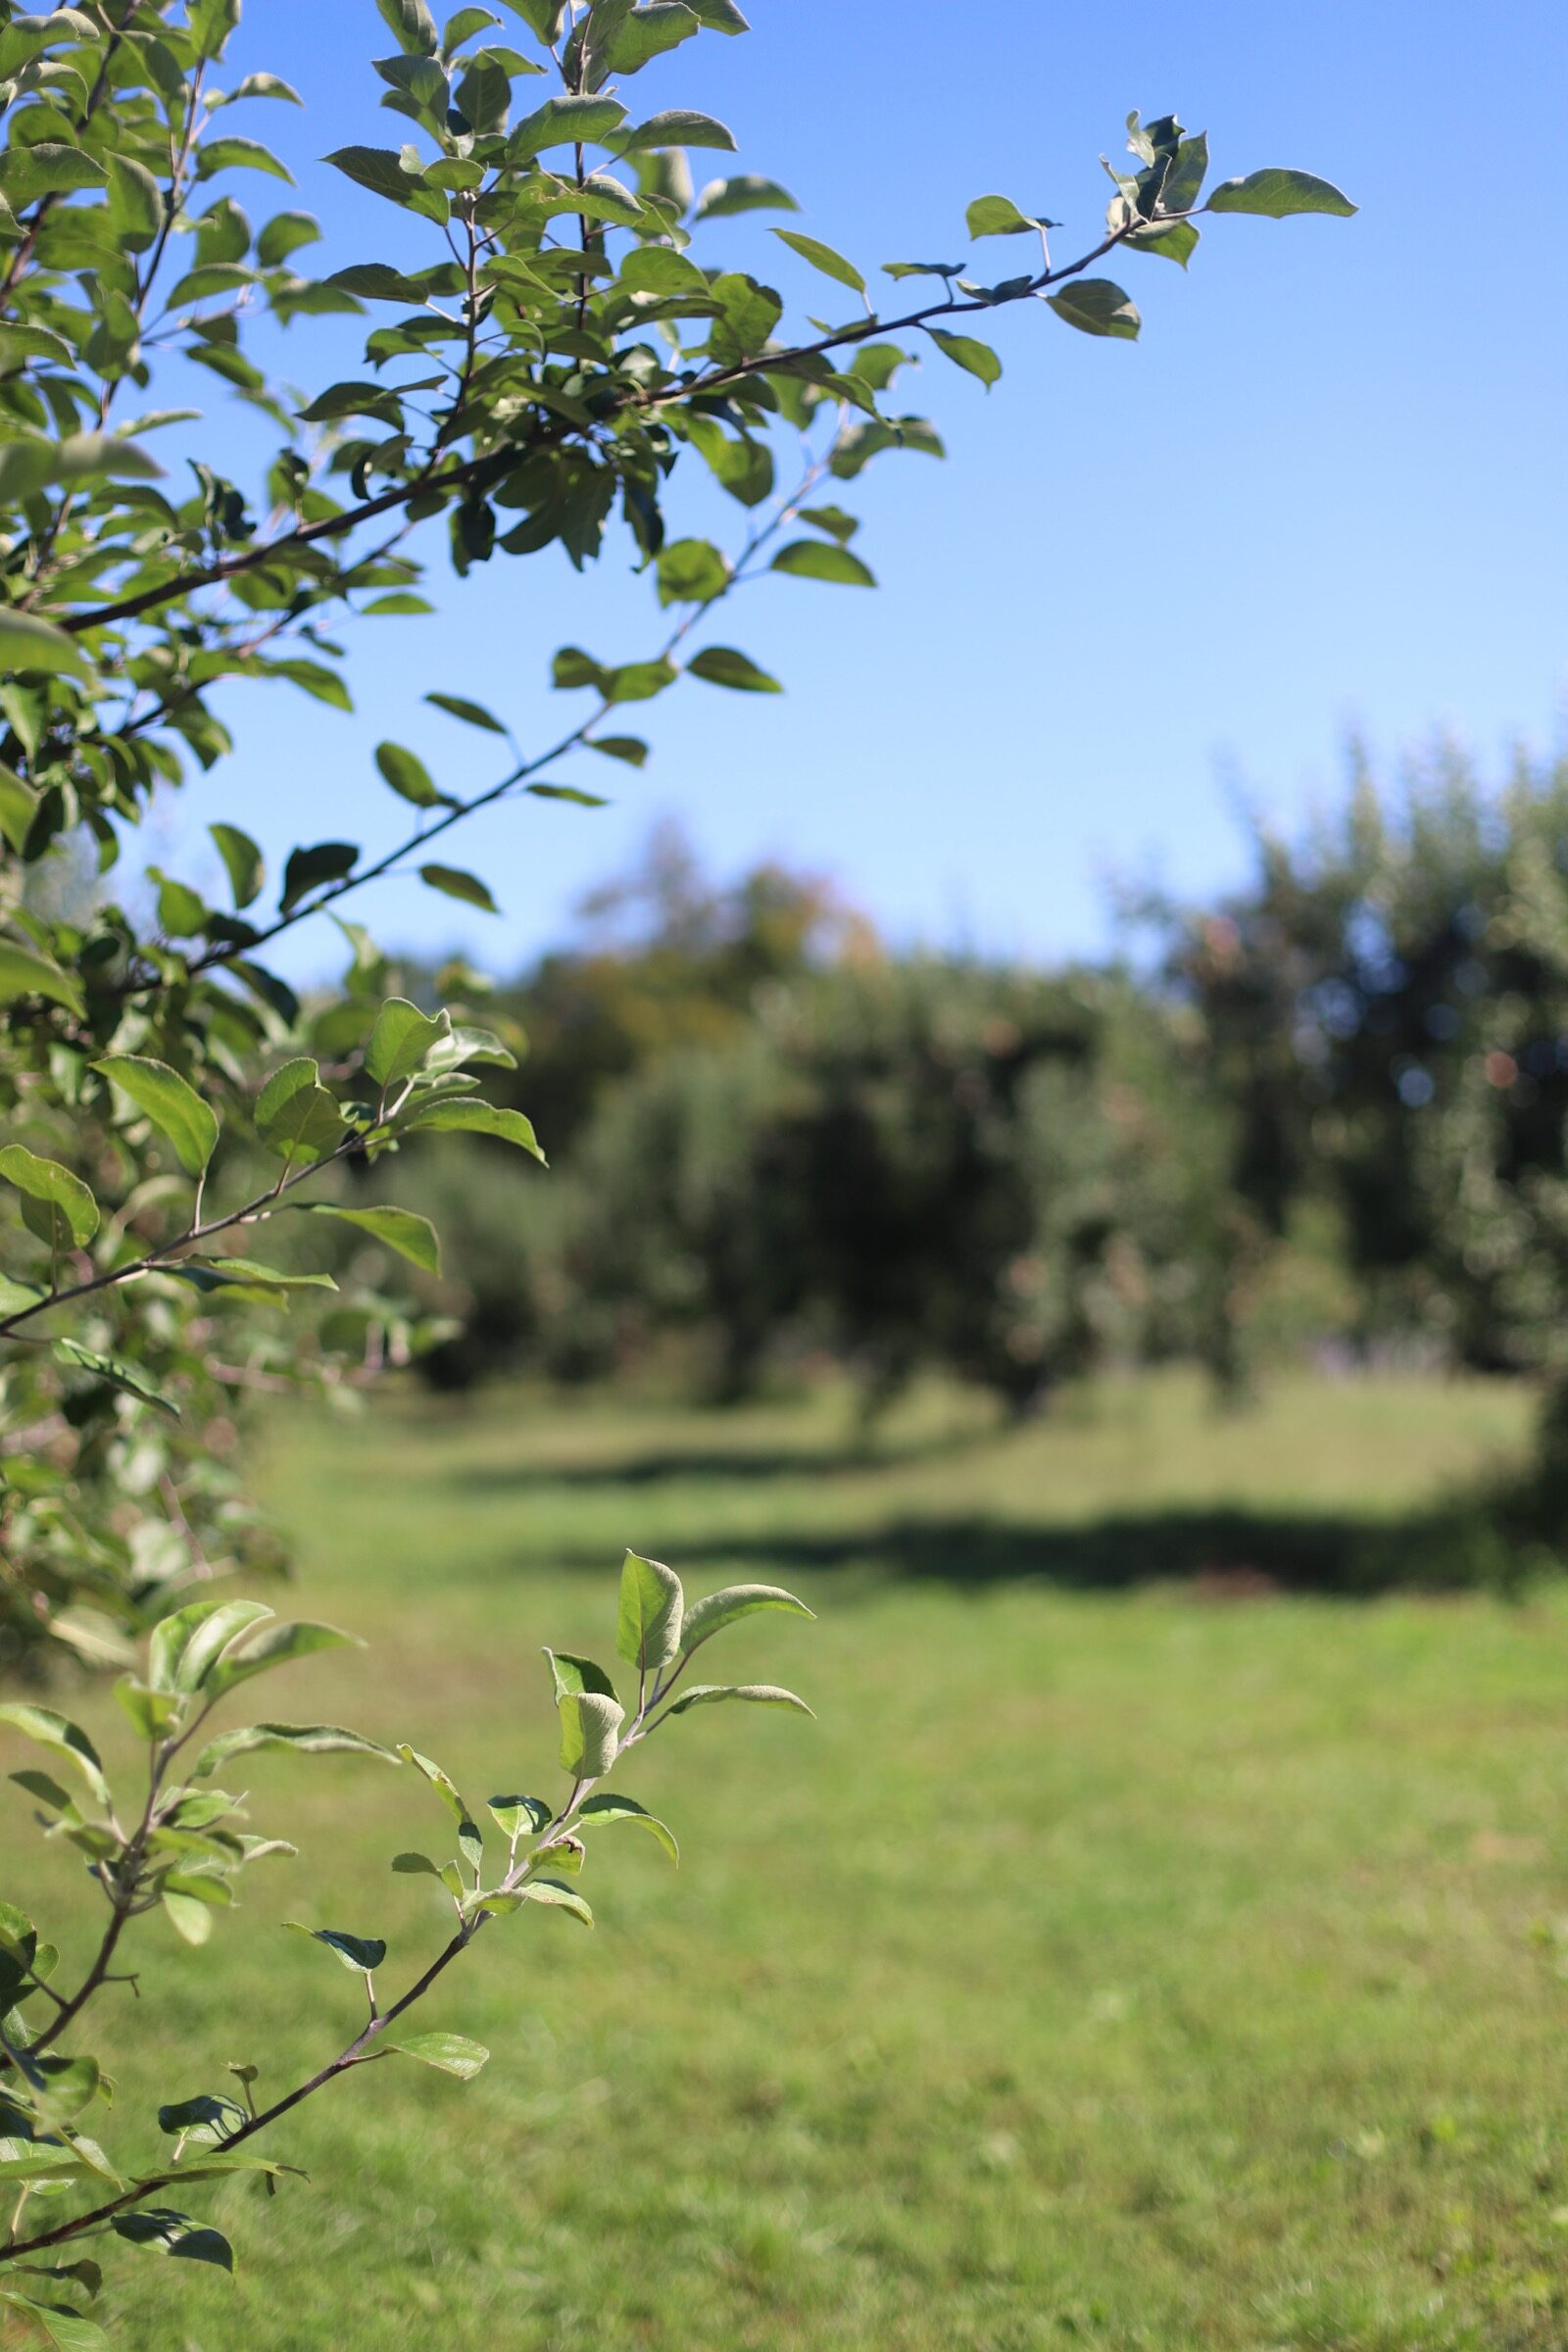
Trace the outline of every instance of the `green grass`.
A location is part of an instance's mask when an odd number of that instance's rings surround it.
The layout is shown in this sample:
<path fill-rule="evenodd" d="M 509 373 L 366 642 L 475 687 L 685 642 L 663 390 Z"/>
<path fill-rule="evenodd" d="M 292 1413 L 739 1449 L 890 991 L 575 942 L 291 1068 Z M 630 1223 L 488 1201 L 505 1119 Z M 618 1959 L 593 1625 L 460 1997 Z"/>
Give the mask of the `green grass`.
<path fill-rule="evenodd" d="M 265 1480 L 305 1553 L 299 1604 L 358 1628 L 372 1646 L 270 1683 L 259 1712 L 337 1717 L 439 1756 L 468 1791 L 556 1785 L 540 1642 L 609 1654 L 619 1545 L 667 1556 L 702 1591 L 737 1572 L 792 1582 L 821 1614 L 815 1627 L 760 1617 L 725 1636 L 725 1667 L 801 1689 L 819 1720 L 717 1709 L 677 1722 L 627 1775 L 684 1840 L 678 1875 L 640 1838 L 605 1838 L 589 1862 L 596 1934 L 550 1917 L 495 1927 L 432 1996 L 427 2023 L 477 2034 L 495 2054 L 471 2086 L 395 2062 L 336 2085 L 278 2130 L 276 2150 L 314 2175 L 270 2205 L 247 2190 L 191 2193 L 239 2242 L 238 2280 L 118 2249 L 108 2289 L 128 2352 L 652 2347 L 652 2352 L 1074 2347 L 1559 2348 L 1568 2338 L 1568 1984 L 1531 1930 L 1568 1910 L 1568 1605 L 1561 1599 L 1258 1596 L 1259 1546 L 1318 1523 L 1391 1525 L 1521 1441 L 1526 1402 L 1501 1387 L 1288 1386 L 1255 1417 L 1215 1422 L 1188 1382 L 1106 1389 L 1034 1427 L 1000 1436 L 934 1397 L 906 1408 L 880 1462 L 847 1454 L 834 1402 L 710 1416 L 502 1397 L 476 1405 L 394 1403 L 359 1425 L 289 1423 L 274 1433 Z M 357 1986 L 330 1957 L 278 1931 L 287 1916 L 387 1936 L 395 1985 L 442 1934 L 432 1888 L 387 1872 L 393 1851 L 439 1840 L 445 1816 L 414 1776 L 336 1757 L 300 1768 L 254 1760 L 256 1824 L 298 1838 L 301 1860 L 258 1865 L 243 1909 L 196 1955 L 148 1924 L 139 2008 L 118 1991 L 113 2023 L 139 2035 L 102 2136 L 128 2156 L 152 2149 L 152 2101 L 224 2086 L 223 2061 L 254 2056 L 275 2093 L 354 2028 Z M 25 1849 L 6 1892 L 68 1891 L 66 1858 Z M 1107 1590 L 1106 1517 L 1137 1546 Z"/>

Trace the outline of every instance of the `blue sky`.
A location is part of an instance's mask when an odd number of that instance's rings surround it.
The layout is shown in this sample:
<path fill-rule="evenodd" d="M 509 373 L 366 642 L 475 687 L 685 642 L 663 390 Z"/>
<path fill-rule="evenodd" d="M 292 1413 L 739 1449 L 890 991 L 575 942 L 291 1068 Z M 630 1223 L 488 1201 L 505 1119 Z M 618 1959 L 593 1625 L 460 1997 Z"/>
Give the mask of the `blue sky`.
<path fill-rule="evenodd" d="M 579 894 L 631 859 L 655 816 L 677 814 L 720 872 L 767 855 L 831 874 L 894 935 L 1052 957 L 1104 945 L 1110 872 L 1205 893 L 1244 870 L 1239 795 L 1286 819 L 1338 791 L 1343 739 L 1359 728 L 1385 758 L 1441 725 L 1497 765 L 1516 737 L 1544 750 L 1563 741 L 1568 674 L 1568 480 L 1559 444 L 1568 392 L 1568 325 L 1541 102 L 1568 85 L 1568 8 L 1543 0 L 1484 12 L 1454 0 L 1326 0 L 1308 11 L 1220 0 L 1184 12 L 1131 0 L 1116 11 L 1005 0 L 972 12 L 935 0 L 747 0 L 753 34 L 694 41 L 639 77 L 639 100 L 704 106 L 732 125 L 741 153 L 712 167 L 767 171 L 795 190 L 805 226 L 861 261 L 960 256 L 966 201 L 995 188 L 1059 219 L 1058 259 L 1093 239 L 1129 106 L 1208 128 L 1217 176 L 1275 162 L 1318 170 L 1362 205 L 1356 220 L 1213 220 L 1189 272 L 1134 256 L 1118 270 L 1146 317 L 1137 346 L 1080 337 L 1036 306 L 995 321 L 1005 373 L 991 393 L 932 355 L 907 385 L 948 440 L 948 463 L 894 457 L 863 477 L 861 551 L 883 583 L 875 594 L 778 578 L 759 584 L 721 627 L 787 682 L 779 701 L 686 686 L 637 713 L 656 755 L 640 776 L 584 757 L 578 778 L 616 795 L 601 812 L 524 802 L 476 822 L 462 858 L 493 879 L 504 919 L 471 915 L 411 883 L 378 884 L 362 910 L 389 942 L 467 951 L 505 970 L 562 932 Z M 425 687 L 471 693 L 504 710 L 526 745 L 560 728 L 547 662 L 563 640 L 631 660 L 659 641 L 653 596 L 618 547 L 581 580 L 554 558 L 492 565 L 436 592 L 440 617 L 366 624 L 354 636 L 352 719 L 277 690 L 232 690 L 243 750 L 159 819 L 160 842 L 199 875 L 211 817 L 242 821 L 274 853 L 323 835 L 383 842 L 400 809 L 373 775 L 369 747 L 388 734 L 413 745 L 454 789 L 482 780 L 484 740 L 422 708 Z M 296 83 L 309 111 L 255 105 L 245 124 L 288 155 L 299 195 L 248 174 L 225 181 L 258 219 L 287 200 L 318 214 L 328 241 L 301 258 L 319 271 L 385 255 L 402 220 L 314 159 L 347 140 L 398 143 L 368 61 L 391 46 L 371 0 L 249 0 L 242 54 Z M 760 269 L 814 310 L 822 293 L 752 218 L 714 224 L 702 254 Z M 302 381 L 344 336 L 337 321 L 296 325 L 285 355 Z M 291 968 L 309 972 L 331 951 L 320 939 L 296 944 Z"/>

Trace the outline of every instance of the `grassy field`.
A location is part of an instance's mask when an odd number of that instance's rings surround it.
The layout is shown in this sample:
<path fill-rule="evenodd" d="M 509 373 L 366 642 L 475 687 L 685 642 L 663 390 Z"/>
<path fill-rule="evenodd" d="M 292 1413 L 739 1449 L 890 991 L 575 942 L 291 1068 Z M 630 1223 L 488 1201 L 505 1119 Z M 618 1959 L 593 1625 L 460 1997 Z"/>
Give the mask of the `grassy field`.
<path fill-rule="evenodd" d="M 646 1750 L 627 1781 L 683 1838 L 678 1875 L 642 1838 L 604 1839 L 589 1862 L 597 1933 L 547 1917 L 493 1929 L 436 1991 L 426 2022 L 478 2035 L 495 2055 L 470 2086 L 396 2062 L 334 2087 L 280 2128 L 276 2150 L 315 2176 L 271 2203 L 225 2188 L 207 2207 L 240 2243 L 238 2280 L 119 2250 L 109 2289 L 128 2352 L 545 2352 L 1103 2348 L 1560 2348 L 1568 2325 L 1568 1601 L 1319 1597 L 1272 1592 L 1267 1579 L 1335 1527 L 1411 1524 L 1437 1488 L 1520 1443 L 1526 1406 L 1502 1387 L 1287 1386 L 1258 1416 L 1217 1422 L 1180 1380 L 1100 1391 L 1035 1427 L 999 1434 L 937 1397 L 911 1404 L 873 1462 L 846 1452 L 835 1403 L 710 1416 L 513 1398 L 386 1407 L 359 1425 L 280 1424 L 265 1480 L 304 1550 L 300 1604 L 369 1636 L 366 1653 L 312 1661 L 270 1685 L 260 1712 L 335 1717 L 438 1756 L 469 1791 L 557 1786 L 540 1642 L 608 1655 L 620 1545 L 668 1557 L 700 1592 L 739 1574 L 790 1583 L 821 1613 L 815 1627 L 762 1616 L 725 1636 L 724 1669 L 802 1690 L 819 1721 L 741 1709 L 695 1713 Z M 434 1889 L 387 1871 L 393 1851 L 438 1840 L 444 1817 L 414 1776 L 341 1757 L 299 1768 L 259 1757 L 250 1776 L 256 1825 L 298 1838 L 301 1860 L 257 1866 L 245 1908 L 201 1955 L 148 1926 L 135 2055 L 102 2135 L 126 2154 L 154 2145 L 153 2099 L 225 2087 L 224 2060 L 257 2058 L 273 2092 L 339 2045 L 356 2019 L 355 1981 L 278 1925 L 287 1916 L 388 1937 L 395 1985 L 442 1935 Z M 80 1904 L 64 1856 L 35 1857 L 17 1799 L 4 1808 L 10 1894 Z"/>

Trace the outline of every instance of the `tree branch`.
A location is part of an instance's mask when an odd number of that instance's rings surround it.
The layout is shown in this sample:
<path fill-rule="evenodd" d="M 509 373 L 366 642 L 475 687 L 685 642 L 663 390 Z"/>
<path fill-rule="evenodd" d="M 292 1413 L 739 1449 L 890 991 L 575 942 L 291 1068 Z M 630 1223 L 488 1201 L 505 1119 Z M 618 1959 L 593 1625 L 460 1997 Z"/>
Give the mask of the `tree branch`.
<path fill-rule="evenodd" d="M 487 469 L 515 463 L 539 442 L 505 445 L 435 474 L 428 470 L 342 514 L 304 525 L 279 539 L 259 544 L 238 555 L 177 574 L 172 579 L 83 612 L 58 616 L 55 624 L 73 635 L 131 618 L 286 556 L 290 550 L 350 533 L 366 521 L 409 503 L 416 495 L 468 488 Z M 1115 230 L 1074 263 L 1036 273 L 1014 291 L 993 300 L 946 298 L 887 321 L 875 316 L 836 330 L 815 341 L 673 383 L 663 390 L 628 394 L 597 423 L 601 428 L 619 411 L 647 411 L 704 396 L 753 374 L 790 369 L 791 365 L 884 334 L 908 331 L 938 319 L 989 312 L 1043 295 L 1050 286 L 1076 275 L 1129 238 L 1130 228 Z M 1160 226 L 1172 226 L 1189 215 L 1161 216 Z M 569 426 L 540 438 L 564 438 Z"/>

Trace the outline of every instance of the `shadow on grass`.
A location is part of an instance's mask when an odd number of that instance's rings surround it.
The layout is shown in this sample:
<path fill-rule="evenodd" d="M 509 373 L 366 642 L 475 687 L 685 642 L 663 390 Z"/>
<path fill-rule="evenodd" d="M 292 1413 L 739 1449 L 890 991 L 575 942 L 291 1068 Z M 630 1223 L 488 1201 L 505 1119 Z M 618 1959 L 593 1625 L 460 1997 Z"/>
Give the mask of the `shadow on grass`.
<path fill-rule="evenodd" d="M 590 1489 L 610 1495 L 621 1488 L 640 1490 L 682 1483 L 734 1482 L 749 1486 L 780 1480 L 820 1480 L 896 1470 L 911 1463 L 924 1464 L 972 1454 L 999 1442 L 997 1429 L 950 1432 L 916 1441 L 851 1443 L 828 1450 L 816 1446 L 759 1447 L 665 1447 L 632 1455 L 564 1462 L 544 1458 L 515 1463 L 467 1465 L 452 1479 L 466 1492 L 526 1492 L 537 1489 Z"/>
<path fill-rule="evenodd" d="M 1508 1539 L 1490 1512 L 1458 1502 L 1452 1508 L 1383 1518 L 1231 1509 L 1167 1509 L 1105 1515 L 1078 1525 L 1011 1523 L 976 1515 L 894 1519 L 871 1527 L 817 1532 L 711 1533 L 670 1543 L 682 1571 L 732 1570 L 768 1579 L 795 1571 L 875 1570 L 890 1576 L 969 1586 L 1037 1579 L 1079 1590 L 1118 1590 L 1160 1581 L 1183 1581 L 1217 1599 L 1261 1597 L 1291 1592 L 1367 1597 L 1397 1590 L 1437 1592 L 1486 1589 L 1513 1595 L 1550 1561 Z M 602 1545 L 580 1562 L 602 1570 Z"/>

